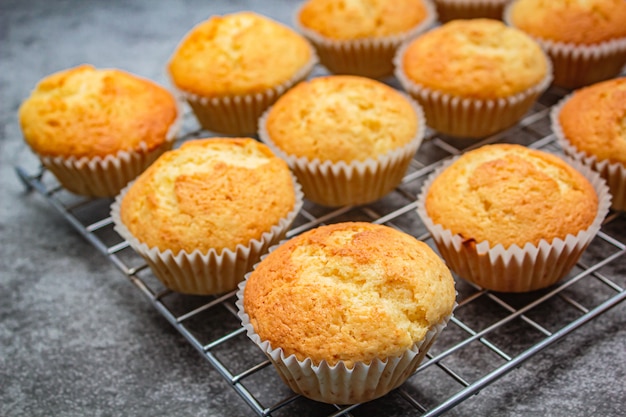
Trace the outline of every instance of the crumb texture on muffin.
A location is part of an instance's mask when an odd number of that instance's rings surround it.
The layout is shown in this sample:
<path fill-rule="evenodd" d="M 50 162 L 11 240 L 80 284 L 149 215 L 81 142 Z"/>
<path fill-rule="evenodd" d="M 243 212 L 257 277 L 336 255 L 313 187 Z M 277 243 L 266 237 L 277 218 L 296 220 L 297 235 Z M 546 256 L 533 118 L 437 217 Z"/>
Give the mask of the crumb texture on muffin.
<path fill-rule="evenodd" d="M 272 153 L 268 147 L 252 139 L 244 138 L 212 138 L 185 142 L 180 148 L 164 154 L 134 182 L 121 202 L 120 214 L 122 222 L 139 241 L 162 251 L 169 249 L 175 254 L 182 250 L 190 253 L 197 249 L 203 252 L 213 249 L 235 249 L 238 244 L 247 245 L 251 239 L 259 239 L 294 208 L 295 198 L 293 181 L 286 163 Z"/>
<path fill-rule="evenodd" d="M 558 116 L 558 121 L 565 137 L 574 147 L 590 156 L 594 156 L 600 161 L 607 160 L 613 163 L 626 164 L 626 78 L 622 77 L 592 85 L 575 91 L 563 105 Z"/>
<path fill-rule="evenodd" d="M 287 356 L 293 354 L 301 361 L 309 357 L 315 364 L 325 360 L 331 366 L 342 360 L 349 368 L 356 362 L 369 362 L 375 358 L 384 358 L 401 354 L 424 337 L 427 331 L 451 314 L 456 296 L 452 276 L 443 262 L 428 246 L 409 235 L 386 226 L 354 222 L 320 227 L 291 239 L 269 254 L 250 275 L 244 291 L 244 307 L 255 330 L 262 340 L 269 340 L 274 348 L 282 348 Z"/>
<path fill-rule="evenodd" d="M 153 150 L 165 142 L 171 127 L 178 118 L 178 110 L 175 98 L 169 91 L 153 82 L 117 69 L 97 69 L 90 65 L 82 65 L 49 75 L 40 81 L 32 93 L 22 104 L 19 110 L 19 119 L 25 140 L 34 151 L 42 156 L 88 158 L 103 157 L 125 151 Z"/>
<path fill-rule="evenodd" d="M 590 45 L 626 37 L 626 2 L 621 0 L 515 0 L 509 11 L 509 17 L 514 26 L 534 36 L 545 40 L 586 45 Z"/>
<path fill-rule="evenodd" d="M 363 161 L 402 147 L 412 141 L 417 134 L 419 121 L 414 108 L 408 98 L 385 84 L 364 77 L 350 76 L 330 76 L 317 78 L 298 84 L 279 99 L 268 113 L 266 128 L 272 142 L 286 154 L 324 161 Z"/>
<path fill-rule="evenodd" d="M 478 99 L 493 99 L 512 96 L 538 84 L 545 78 L 549 69 L 547 59 L 538 44 L 520 30 L 508 27 L 501 22 L 490 19 L 469 19 L 451 21 L 420 36 L 409 43 L 401 60 L 402 69 L 409 80 L 418 85 L 450 95 Z"/>
<path fill-rule="evenodd" d="M 492 247 L 500 243 L 506 248 L 513 244 L 523 247 L 527 243 L 537 245 L 542 238 L 550 242 L 555 238 L 563 239 L 569 234 L 575 235 L 593 224 L 598 208 L 598 199 L 593 187 L 585 177 L 561 159 L 551 154 L 517 145 L 499 144 L 484 146 L 463 155 L 437 176 L 428 191 L 425 204 L 426 210 L 432 221 L 469 241 L 477 243 L 488 241 Z"/>
<path fill-rule="evenodd" d="M 329 0 L 309 0 L 303 6 L 298 14 L 299 21 L 303 26 L 331 39 L 340 40 L 350 40 L 399 35 L 407 32 L 419 25 L 426 18 L 428 11 L 422 0 Z"/>
<path fill-rule="evenodd" d="M 240 12 L 222 16 L 214 16 L 194 27 L 181 42 L 170 60 L 168 68 L 174 84 L 183 91 L 210 97 L 219 97 L 235 95 L 255 94 L 288 82 L 313 59 L 312 48 L 306 39 L 290 28 L 267 17 L 250 12 Z"/>

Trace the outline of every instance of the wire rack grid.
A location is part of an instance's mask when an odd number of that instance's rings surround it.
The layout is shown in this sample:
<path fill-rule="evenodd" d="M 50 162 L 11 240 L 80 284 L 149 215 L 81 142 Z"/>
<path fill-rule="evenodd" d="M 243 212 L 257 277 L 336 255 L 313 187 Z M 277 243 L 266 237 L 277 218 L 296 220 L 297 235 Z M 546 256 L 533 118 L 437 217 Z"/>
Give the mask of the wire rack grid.
<path fill-rule="evenodd" d="M 316 403 L 293 393 L 282 383 L 267 359 L 246 336 L 237 318 L 234 292 L 215 297 L 184 296 L 165 289 L 153 275 L 145 263 L 114 230 L 109 213 L 110 199 L 84 199 L 67 192 L 42 168 L 32 173 L 18 165 L 16 172 L 29 190 L 35 190 L 87 240 L 126 276 L 158 311 L 219 373 L 258 416 L 298 415 L 303 416 L 355 416 L 372 414 L 430 416 L 441 415 L 514 369 L 543 349 L 622 302 L 626 297 L 626 277 L 614 266 L 624 261 L 626 250 L 626 214 L 610 212 L 597 236 L 567 278 L 551 288 L 526 294 L 505 294 L 486 291 L 457 278 L 458 304 L 453 318 L 415 374 L 399 388 L 379 399 L 367 403 L 345 406 Z M 344 221 L 369 221 L 401 229 L 436 248 L 416 213 L 416 197 L 425 178 L 447 158 L 487 143 L 504 142 L 519 144 L 556 153 L 560 152 L 549 126 L 549 111 L 566 92 L 553 88 L 546 92 L 517 126 L 480 141 L 455 140 L 429 131 L 401 184 L 387 196 L 372 204 L 357 207 L 325 208 L 306 201 L 287 237 L 292 236 L 319 225 Z M 211 136 L 210 132 L 201 131 L 190 114 L 186 114 L 181 142 L 190 138 Z"/>

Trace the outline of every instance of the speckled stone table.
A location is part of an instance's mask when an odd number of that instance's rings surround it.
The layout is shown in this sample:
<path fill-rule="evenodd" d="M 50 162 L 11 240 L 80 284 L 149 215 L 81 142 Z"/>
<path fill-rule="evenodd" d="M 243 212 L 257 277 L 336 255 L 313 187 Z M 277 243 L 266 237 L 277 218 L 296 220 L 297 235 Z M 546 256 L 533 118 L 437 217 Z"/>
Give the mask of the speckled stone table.
<path fill-rule="evenodd" d="M 19 105 L 40 78 L 52 72 L 87 62 L 99 67 L 118 67 L 167 85 L 165 63 L 183 35 L 195 24 L 213 14 L 253 9 L 290 25 L 297 0 L 163 1 L 1 0 L 0 5 L 0 124 L 2 128 L 0 139 L 0 415 L 8 417 L 69 416 L 235 416 L 254 415 L 250 407 L 174 328 L 145 300 L 135 287 L 37 194 L 27 191 L 14 172 L 15 165 L 35 169 L 38 163 L 22 141 L 16 115 Z M 538 354 L 448 412 L 452 415 L 528 416 L 622 416 L 626 405 L 626 305 L 622 303 Z M 381 401 L 378 406 L 353 410 L 353 415 L 420 415 L 414 408 L 387 406 Z M 602 272 L 623 287 L 626 283 L 626 260 L 623 256 L 605 266 Z M 327 415 L 326 409 L 313 402 L 303 402 L 308 415 Z M 261 381 L 255 393 L 286 388 Z M 614 233 L 624 238 L 624 218 L 615 223 Z M 461 359 L 470 364 L 478 360 L 470 353 Z M 235 345 L 231 355 L 248 355 Z M 284 409 L 275 415 L 290 415 Z"/>

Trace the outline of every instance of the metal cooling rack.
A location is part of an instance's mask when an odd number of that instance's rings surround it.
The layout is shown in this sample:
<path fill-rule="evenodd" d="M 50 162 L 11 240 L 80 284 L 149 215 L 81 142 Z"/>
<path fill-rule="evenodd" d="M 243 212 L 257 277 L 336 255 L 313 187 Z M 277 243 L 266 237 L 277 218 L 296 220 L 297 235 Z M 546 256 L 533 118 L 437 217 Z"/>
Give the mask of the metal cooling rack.
<path fill-rule="evenodd" d="M 568 277 L 552 288 L 527 294 L 501 294 L 483 290 L 457 278 L 458 304 L 455 315 L 429 353 L 428 358 L 408 381 L 388 395 L 368 403 L 345 406 L 316 403 L 292 393 L 280 380 L 267 359 L 246 336 L 236 316 L 234 292 L 218 297 L 197 297 L 180 295 L 167 290 L 158 282 L 142 259 L 114 231 L 109 212 L 110 199 L 89 200 L 77 197 L 62 189 L 43 168 L 33 173 L 17 166 L 16 172 L 27 188 L 37 191 L 90 243 L 113 263 L 140 291 L 149 301 L 221 375 L 258 416 L 301 415 L 355 416 L 375 414 L 436 416 L 444 413 L 514 369 L 537 353 L 626 299 L 626 276 L 614 275 L 615 266 L 626 259 L 626 214 L 610 212 L 602 229 Z M 514 128 L 481 141 L 454 140 L 429 132 L 401 185 L 382 200 L 366 206 L 329 209 L 306 202 L 288 235 L 292 236 L 319 225 L 349 220 L 370 221 L 398 228 L 435 247 L 415 211 L 416 197 L 423 181 L 444 159 L 487 143 L 510 142 L 559 153 L 555 138 L 550 131 L 549 110 L 566 92 L 552 88 L 543 95 L 526 117 Z M 183 139 L 211 136 L 209 132 L 198 130 L 197 125 L 185 129 Z M 184 125 L 195 123 L 192 116 L 187 114 Z"/>

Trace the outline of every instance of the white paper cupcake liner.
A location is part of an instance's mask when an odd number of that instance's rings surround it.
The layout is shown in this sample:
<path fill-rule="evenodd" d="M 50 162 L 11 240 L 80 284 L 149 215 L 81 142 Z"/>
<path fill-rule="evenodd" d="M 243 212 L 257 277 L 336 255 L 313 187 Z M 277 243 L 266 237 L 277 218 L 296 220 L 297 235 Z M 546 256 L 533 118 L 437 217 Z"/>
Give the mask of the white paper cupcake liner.
<path fill-rule="evenodd" d="M 571 158 L 587 166 L 599 174 L 606 182 L 612 196 L 612 201 L 611 208 L 615 210 L 626 211 L 626 167 L 622 164 L 618 162 L 611 163 L 609 160 L 599 160 L 596 156 L 590 155 L 583 151 L 578 150 L 568 139 L 562 130 L 559 120 L 559 115 L 563 105 L 573 96 L 570 94 L 562 99 L 558 104 L 551 109 L 551 122 L 552 130 L 565 154 Z"/>
<path fill-rule="evenodd" d="M 232 95 L 221 97 L 205 97 L 174 87 L 180 97 L 187 101 L 201 126 L 205 129 L 218 133 L 233 135 L 254 135 L 258 129 L 258 120 L 265 110 L 290 88 L 299 82 L 307 78 L 317 63 L 318 59 L 313 47 L 311 47 L 311 59 L 291 78 L 283 83 L 259 93 L 253 94 Z"/>
<path fill-rule="evenodd" d="M 556 238 L 551 241 L 541 240 L 537 246 L 527 242 L 521 249 L 518 245 L 511 245 L 507 250 L 500 244 L 493 246 L 487 241 L 466 243 L 462 237 L 434 223 L 428 215 L 425 208 L 425 199 L 431 184 L 438 175 L 459 157 L 446 162 L 428 177 L 423 186 L 417 200 L 417 213 L 432 236 L 441 256 L 446 262 L 449 268 L 459 276 L 483 288 L 503 292 L 526 292 L 547 287 L 561 280 L 568 274 L 599 230 L 611 204 L 611 196 L 604 180 L 595 172 L 578 161 L 565 160 L 572 166 L 584 175 L 592 184 L 598 197 L 598 211 L 593 222 L 587 229 L 579 231 L 576 235 L 567 235 L 565 239 Z"/>
<path fill-rule="evenodd" d="M 114 197 L 130 182 L 140 174 L 162 154 L 173 147 L 181 126 L 182 113 L 179 108 L 178 116 L 176 120 L 170 127 L 166 135 L 165 141 L 159 146 L 150 150 L 144 142 L 140 143 L 139 149 L 132 151 L 120 151 L 114 155 L 108 155 L 105 157 L 83 158 L 57 156 L 57 157 L 40 156 L 41 162 L 57 179 L 64 188 L 76 194 L 92 197 Z"/>
<path fill-rule="evenodd" d="M 443 23 L 453 20 L 458 19 L 487 18 L 501 20 L 505 6 L 510 0 L 435 0 L 439 21 Z"/>
<path fill-rule="evenodd" d="M 320 58 L 320 63 L 326 67 L 332 74 L 341 74 L 358 75 L 373 78 L 381 78 L 393 74 L 393 58 L 398 47 L 405 41 L 413 38 L 424 32 L 434 25 L 437 19 L 436 10 L 431 0 L 423 0 L 427 13 L 425 19 L 414 28 L 403 34 L 374 38 L 375 37 L 350 40 L 339 40 L 328 38 L 315 31 L 303 26 L 299 21 L 298 17 L 303 4 L 297 11 L 294 20 L 294 24 L 297 30 L 313 44 Z"/>
<path fill-rule="evenodd" d="M 418 118 L 418 130 L 414 138 L 407 144 L 402 147 L 381 155 L 375 159 L 371 158 L 364 161 L 340 162 L 313 160 L 293 155 L 288 155 L 277 146 L 271 139 L 266 127 L 267 118 L 271 108 L 262 116 L 259 122 L 259 139 L 270 147 L 274 153 L 286 161 L 301 183 L 306 198 L 321 205 L 333 207 L 348 205 L 357 205 L 369 203 L 379 199 L 388 193 L 401 182 L 408 168 L 410 162 L 417 151 L 424 137 L 426 123 L 421 107 L 407 96 Z"/>
<path fill-rule="evenodd" d="M 526 114 L 537 99 L 549 86 L 552 80 L 552 70 L 550 62 L 546 57 L 548 65 L 545 77 L 537 84 L 517 94 L 504 98 L 485 100 L 459 97 L 433 90 L 415 83 L 408 78 L 404 72 L 402 63 L 404 55 L 409 43 L 405 43 L 398 51 L 394 59 L 395 75 L 404 89 L 421 104 L 424 110 L 428 125 L 435 130 L 446 135 L 468 138 L 481 138 L 498 132 L 513 126 Z"/>
<path fill-rule="evenodd" d="M 243 306 L 243 295 L 249 273 L 244 281 L 240 283 L 236 303 L 238 315 L 249 338 L 259 347 L 272 363 L 284 383 L 295 392 L 316 401 L 338 404 L 353 404 L 372 400 L 381 397 L 402 384 L 414 373 L 435 341 L 446 326 L 452 314 L 431 328 L 426 334 L 423 340 L 415 344 L 402 355 L 381 359 L 377 358 L 368 363 L 358 362 L 350 369 L 341 361 L 332 367 L 325 360 L 316 365 L 311 359 L 298 360 L 295 355 L 286 355 L 281 347 L 274 348 L 268 341 L 263 341 L 255 331 Z"/>
<path fill-rule="evenodd" d="M 155 276 L 168 288 L 173 291 L 186 294 L 205 295 L 224 293 L 235 289 L 238 284 L 267 251 L 273 245 L 283 239 L 301 208 L 303 203 L 303 194 L 296 178 L 292 175 L 296 200 L 293 209 L 275 225 L 258 239 L 253 239 L 246 245 L 238 244 L 235 250 L 227 249 L 220 250 L 212 249 L 206 253 L 196 249 L 190 253 L 183 251 L 174 254 L 170 249 L 162 251 L 155 247 L 150 247 L 136 238 L 123 223 L 120 217 L 120 206 L 125 194 L 132 185 L 132 183 L 123 189 L 111 206 L 111 214 L 116 232 L 140 255 L 145 259 Z"/>
<path fill-rule="evenodd" d="M 566 88 L 572 89 L 588 85 L 615 77 L 619 74 L 626 63 L 626 38 L 620 38 L 591 45 L 578 45 L 573 43 L 557 42 L 536 37 L 529 34 L 546 52 L 553 64 L 554 85 Z M 504 9 L 504 20 L 507 25 L 515 27 L 510 17 L 511 4 Z"/>

